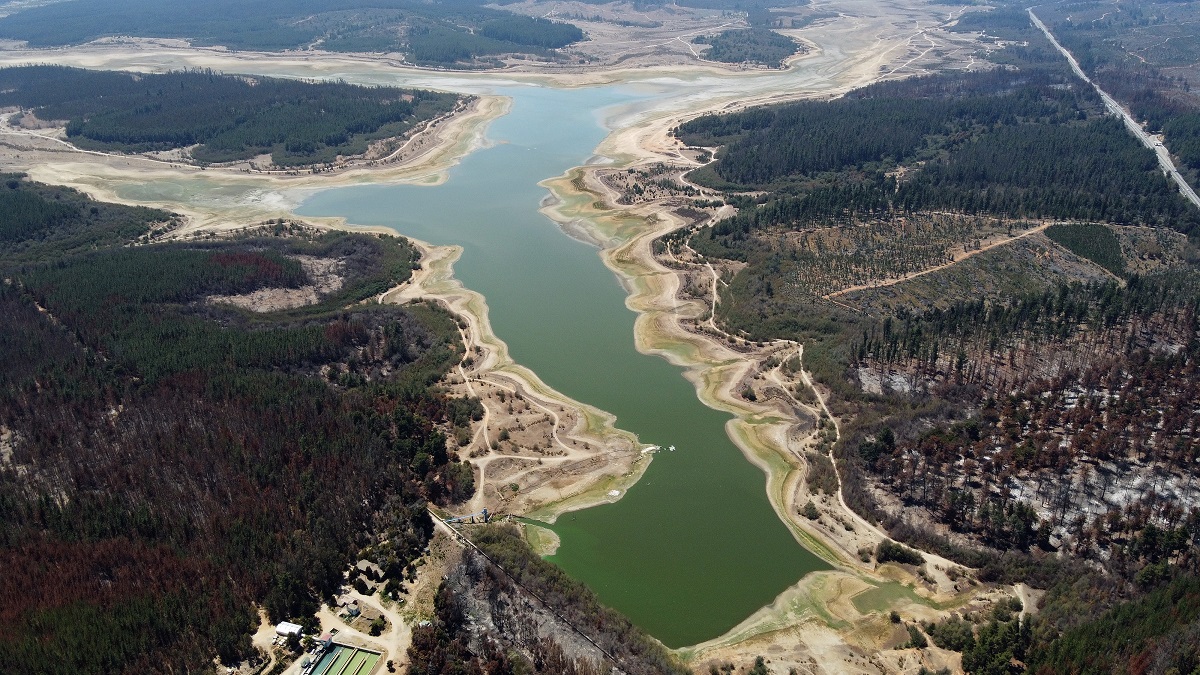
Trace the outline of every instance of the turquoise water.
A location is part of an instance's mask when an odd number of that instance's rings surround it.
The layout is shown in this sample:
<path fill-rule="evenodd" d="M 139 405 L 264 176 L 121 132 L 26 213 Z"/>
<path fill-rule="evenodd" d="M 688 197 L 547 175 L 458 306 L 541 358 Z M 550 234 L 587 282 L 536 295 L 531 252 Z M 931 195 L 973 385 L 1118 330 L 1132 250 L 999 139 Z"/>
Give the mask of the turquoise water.
<path fill-rule="evenodd" d="M 764 473 L 749 463 L 724 432 L 729 416 L 705 407 L 679 369 L 658 357 L 639 354 L 633 346 L 634 315 L 624 304 L 626 294 L 613 273 L 602 264 L 596 249 L 569 237 L 537 210 L 547 192 L 536 183 L 584 163 L 607 133 L 601 124 L 606 107 L 639 102 L 634 88 L 608 87 L 569 90 L 523 87 L 500 91 L 514 99 L 512 113 L 492 123 L 487 135 L 496 145 L 472 153 L 450 171 L 449 181 L 439 186 L 364 186 L 326 190 L 309 198 L 296 213 L 311 216 L 342 216 L 356 225 L 381 225 L 434 244 L 459 244 L 465 251 L 454 267 L 457 278 L 486 297 L 494 332 L 509 345 L 511 356 L 562 393 L 616 415 L 618 427 L 635 433 L 640 441 L 678 449 L 657 454 L 645 475 L 619 502 L 565 515 L 553 527 L 562 545 L 552 560 L 596 591 L 603 601 L 673 648 L 717 638 L 807 574 L 829 566 L 798 544 L 767 502 Z"/>

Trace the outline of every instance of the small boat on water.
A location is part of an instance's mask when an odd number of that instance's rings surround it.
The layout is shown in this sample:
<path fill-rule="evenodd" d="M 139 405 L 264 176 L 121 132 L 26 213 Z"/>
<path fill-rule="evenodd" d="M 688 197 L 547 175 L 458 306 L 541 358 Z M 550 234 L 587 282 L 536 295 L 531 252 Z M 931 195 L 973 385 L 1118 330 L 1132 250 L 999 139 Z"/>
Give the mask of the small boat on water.
<path fill-rule="evenodd" d="M 674 452 L 676 448 L 674 445 L 670 445 L 672 446 L 669 446 L 669 451 Z"/>

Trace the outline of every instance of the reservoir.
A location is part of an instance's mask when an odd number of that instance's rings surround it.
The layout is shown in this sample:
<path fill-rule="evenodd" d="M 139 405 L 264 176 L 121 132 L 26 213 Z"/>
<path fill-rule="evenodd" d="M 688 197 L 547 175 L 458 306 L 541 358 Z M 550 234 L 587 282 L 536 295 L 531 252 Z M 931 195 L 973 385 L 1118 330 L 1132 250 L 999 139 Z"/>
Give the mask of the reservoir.
<path fill-rule="evenodd" d="M 586 162 L 607 132 L 604 121 L 645 103 L 647 88 L 613 85 L 572 89 L 516 85 L 495 91 L 513 98 L 512 111 L 488 127 L 489 146 L 467 155 L 441 186 L 367 185 L 326 190 L 310 196 L 296 212 L 306 216 L 339 216 L 356 225 L 383 226 L 434 244 L 463 246 L 454 274 L 465 286 L 486 296 L 493 331 L 508 344 L 512 358 L 565 395 L 616 415 L 618 427 L 636 434 L 642 443 L 676 447 L 675 452 L 658 452 L 643 478 L 616 503 L 562 515 L 552 527 L 562 541 L 553 561 L 670 648 L 691 645 L 720 636 L 809 573 L 829 566 L 798 543 L 768 503 L 763 472 L 749 462 L 725 434 L 730 415 L 705 407 L 679 369 L 660 357 L 641 354 L 634 347 L 634 313 L 625 306 L 626 292 L 593 247 L 570 237 L 537 210 L 548 192 L 537 183 Z"/>

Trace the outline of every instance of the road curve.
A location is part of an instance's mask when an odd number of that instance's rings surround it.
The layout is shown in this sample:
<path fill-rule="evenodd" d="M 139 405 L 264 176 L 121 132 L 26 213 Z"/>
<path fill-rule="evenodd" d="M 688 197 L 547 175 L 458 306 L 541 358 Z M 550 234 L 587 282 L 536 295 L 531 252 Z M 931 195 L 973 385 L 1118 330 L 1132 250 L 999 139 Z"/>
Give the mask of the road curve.
<path fill-rule="evenodd" d="M 1037 17 L 1032 8 L 1028 8 L 1027 11 L 1034 25 L 1042 31 L 1058 51 L 1065 56 L 1076 75 L 1092 86 L 1102 99 L 1107 109 L 1124 120 L 1125 125 L 1145 146 L 1154 151 L 1164 172 L 1178 184 L 1181 193 L 1198 208 L 1200 208 L 1200 198 L 1178 171 L 1168 151 L 1156 137 L 1148 133 L 1144 129 L 1123 106 L 1101 89 L 1082 69 L 1072 54 L 1060 44 L 1044 23 Z"/>

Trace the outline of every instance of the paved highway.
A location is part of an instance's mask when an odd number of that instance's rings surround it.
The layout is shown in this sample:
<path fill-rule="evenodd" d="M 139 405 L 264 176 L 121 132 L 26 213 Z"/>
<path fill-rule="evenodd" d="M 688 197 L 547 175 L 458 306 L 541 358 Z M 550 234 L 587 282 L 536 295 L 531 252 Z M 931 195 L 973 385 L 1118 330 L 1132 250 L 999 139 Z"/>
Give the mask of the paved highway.
<path fill-rule="evenodd" d="M 1125 108 L 1093 82 L 1081 68 L 1071 53 L 1060 44 L 1051 32 L 1031 8 L 1027 10 L 1032 21 L 1047 37 L 1052 43 L 1068 60 L 1073 71 L 1081 78 L 1090 84 L 1100 96 L 1108 110 L 1123 119 L 1126 126 L 1144 145 L 1154 151 L 1164 172 L 1177 183 L 1182 194 L 1200 209 L 1200 198 L 1178 171 L 1167 149 L 1157 137 L 1147 133 Z"/>

